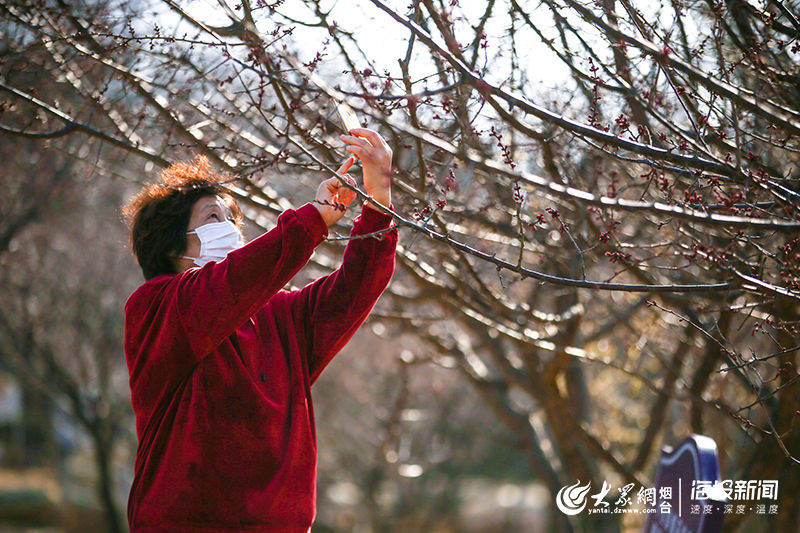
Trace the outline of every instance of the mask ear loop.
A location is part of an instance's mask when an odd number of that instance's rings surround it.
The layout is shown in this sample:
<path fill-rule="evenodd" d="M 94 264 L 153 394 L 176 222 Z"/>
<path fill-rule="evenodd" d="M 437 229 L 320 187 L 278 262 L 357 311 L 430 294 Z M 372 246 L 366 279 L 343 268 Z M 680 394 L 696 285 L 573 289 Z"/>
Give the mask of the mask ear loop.
<path fill-rule="evenodd" d="M 198 258 L 186 256 L 180 256 L 181 259 L 185 259 L 193 261 L 195 265 L 198 264 L 194 261 L 197 261 Z M 187 231 L 186 234 L 197 234 L 196 230 L 189 230 L 191 231 Z"/>

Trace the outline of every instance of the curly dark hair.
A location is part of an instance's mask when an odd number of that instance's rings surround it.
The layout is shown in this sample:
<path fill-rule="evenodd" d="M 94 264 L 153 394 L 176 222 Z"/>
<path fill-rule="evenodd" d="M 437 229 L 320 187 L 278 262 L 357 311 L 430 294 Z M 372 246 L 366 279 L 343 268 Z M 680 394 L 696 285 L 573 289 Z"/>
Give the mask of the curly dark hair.
<path fill-rule="evenodd" d="M 208 196 L 220 196 L 230 209 L 236 225 L 241 227 L 243 216 L 237 203 L 222 185 L 231 179 L 230 175 L 213 170 L 205 156 L 197 156 L 190 162 L 177 162 L 161 172 L 160 182 L 145 186 L 122 210 L 128 223 L 132 250 L 147 280 L 161 275 L 178 273 L 175 260 L 187 247 L 187 231 L 192 208 L 199 199 Z"/>

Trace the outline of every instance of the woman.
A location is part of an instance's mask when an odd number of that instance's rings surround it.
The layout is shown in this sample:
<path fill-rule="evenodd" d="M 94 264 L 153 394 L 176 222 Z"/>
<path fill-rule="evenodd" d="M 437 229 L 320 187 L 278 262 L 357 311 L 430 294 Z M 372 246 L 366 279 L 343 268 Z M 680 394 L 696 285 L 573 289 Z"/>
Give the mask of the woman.
<path fill-rule="evenodd" d="M 397 229 L 348 242 L 340 268 L 297 291 L 283 290 L 344 213 L 336 204 L 349 205 L 356 196 L 335 177 L 321 182 L 314 202 L 281 213 L 275 228 L 245 245 L 240 235 L 241 211 L 202 157 L 193 163 L 173 165 L 162 174 L 162 183 L 147 187 L 127 206 L 133 250 L 147 281 L 131 295 L 125 307 L 125 348 L 139 443 L 127 515 L 132 533 L 231 532 L 308 532 L 314 519 L 317 457 L 311 385 L 364 321 L 393 275 Z M 377 202 L 391 208 L 391 149 L 375 131 L 359 128 L 342 137 L 350 153 L 362 161 L 365 191 Z M 391 227 L 392 218 L 365 202 L 350 235 L 367 234 Z M 339 171 L 344 174 L 353 162 L 352 156 Z"/>

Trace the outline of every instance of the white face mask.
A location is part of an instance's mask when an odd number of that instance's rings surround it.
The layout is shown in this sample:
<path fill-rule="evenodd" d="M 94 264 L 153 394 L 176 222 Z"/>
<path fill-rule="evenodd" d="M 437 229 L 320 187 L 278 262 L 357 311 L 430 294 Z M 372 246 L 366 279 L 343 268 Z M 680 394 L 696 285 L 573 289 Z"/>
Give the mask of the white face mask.
<path fill-rule="evenodd" d="M 193 260 L 194 264 L 201 267 L 211 261 L 220 261 L 226 257 L 229 252 L 239 248 L 244 244 L 243 236 L 239 231 L 237 227 L 231 220 L 206 224 L 198 227 L 194 230 L 186 232 L 189 234 L 195 233 L 200 240 L 201 244 L 199 256 L 195 258 L 186 256 L 182 258 Z"/>

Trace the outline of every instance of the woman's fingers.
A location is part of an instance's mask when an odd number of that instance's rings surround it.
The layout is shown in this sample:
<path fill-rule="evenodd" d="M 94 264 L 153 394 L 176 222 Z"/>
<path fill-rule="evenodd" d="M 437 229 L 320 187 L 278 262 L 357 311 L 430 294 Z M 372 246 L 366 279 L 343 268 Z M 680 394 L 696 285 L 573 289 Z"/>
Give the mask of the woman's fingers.
<path fill-rule="evenodd" d="M 346 145 L 345 150 L 354 155 L 365 165 L 373 165 L 384 166 L 388 163 L 389 165 L 392 155 L 392 151 L 384 139 L 375 131 L 365 128 L 353 128 L 350 135 L 341 135 L 340 138 Z"/>
<path fill-rule="evenodd" d="M 348 206 L 357 196 L 356 192 L 346 187 L 341 183 L 340 178 L 332 177 L 324 181 L 325 188 L 323 189 L 327 191 L 327 198 L 322 199 L 335 203 L 339 203 Z M 341 177 L 349 184 L 354 187 L 356 186 L 356 180 L 348 174 L 341 175 Z M 353 166 L 351 162 L 349 166 Z"/>
<path fill-rule="evenodd" d="M 353 135 L 341 135 L 340 138 L 342 141 L 349 145 L 353 145 L 360 146 L 364 148 L 371 148 L 374 146 L 366 139 L 360 138 Z"/>
<path fill-rule="evenodd" d="M 337 171 L 336 173 L 339 174 L 346 174 L 352 166 L 354 164 L 355 158 L 351 156 L 343 163 Z"/>
<path fill-rule="evenodd" d="M 357 195 L 355 191 L 341 186 L 340 182 L 339 197 L 345 205 L 349 205 L 356 197 Z M 356 186 L 356 180 L 351 176 L 347 174 L 343 176 L 347 183 L 354 187 Z"/>
<path fill-rule="evenodd" d="M 344 149 L 348 152 L 354 155 L 358 158 L 363 161 L 363 160 L 368 154 L 367 149 L 360 146 L 349 145 Z"/>
<path fill-rule="evenodd" d="M 354 128 L 349 131 L 351 136 L 362 137 L 368 139 L 373 146 L 378 147 L 384 148 L 388 148 L 388 145 L 381 135 L 375 131 L 367 128 Z"/>
<path fill-rule="evenodd" d="M 344 142 L 346 151 L 359 159 L 362 165 L 364 187 L 368 195 L 376 199 L 378 203 L 389 205 L 391 200 L 392 150 L 383 138 L 376 132 L 367 128 L 354 128 L 349 131 L 349 135 L 343 135 L 339 138 Z M 342 189 L 341 198 L 345 198 Z"/>
<path fill-rule="evenodd" d="M 348 206 L 357 196 L 355 192 L 349 189 L 341 188 L 338 194 L 338 200 L 346 206 Z"/>
<path fill-rule="evenodd" d="M 356 187 L 356 182 L 354 178 L 348 174 L 344 174 L 339 177 L 333 177 L 326 180 L 327 185 L 329 190 L 335 193 L 337 189 L 346 190 L 351 190 L 346 187 L 343 187 L 340 178 L 343 178 L 346 182 L 352 186 Z"/>

